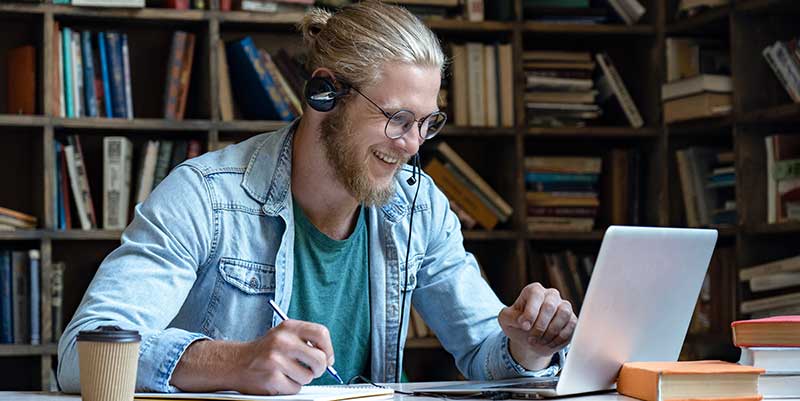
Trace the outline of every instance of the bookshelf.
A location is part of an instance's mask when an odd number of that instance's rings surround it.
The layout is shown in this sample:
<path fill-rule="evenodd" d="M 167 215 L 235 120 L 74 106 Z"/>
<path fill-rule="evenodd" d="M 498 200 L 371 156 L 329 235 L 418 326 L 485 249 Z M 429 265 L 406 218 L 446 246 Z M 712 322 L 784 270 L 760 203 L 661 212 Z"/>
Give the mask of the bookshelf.
<path fill-rule="evenodd" d="M 568 249 L 581 253 L 597 253 L 609 216 L 601 216 L 593 232 L 579 233 L 528 231 L 526 223 L 525 156 L 536 154 L 598 154 L 617 148 L 634 149 L 642 154 L 641 225 L 682 226 L 686 224 L 674 154 L 677 149 L 705 144 L 730 146 L 736 153 L 737 187 L 749 190 L 736 192 L 739 224 L 720 228 L 720 247 L 734 250 L 733 266 L 715 272 L 714 330 L 708 334 L 688 336 L 686 346 L 702 349 L 693 355 L 734 358 L 726 322 L 738 317 L 737 306 L 742 296 L 735 269 L 791 255 L 800 235 L 800 223 L 766 224 L 764 135 L 790 131 L 800 117 L 800 105 L 793 104 L 759 53 L 766 44 L 798 34 L 795 23 L 800 7 L 790 0 L 732 0 L 730 6 L 710 10 L 680 21 L 674 18 L 677 0 L 640 0 L 648 11 L 639 23 L 598 25 L 532 22 L 522 19 L 523 0 L 513 0 L 516 18 L 511 21 L 426 20 L 446 45 L 451 42 L 509 42 L 513 49 L 515 124 L 508 129 L 449 125 L 435 141 L 446 141 L 512 205 L 515 211 L 510 220 L 491 231 L 477 229 L 464 231 L 466 249 L 476 255 L 500 299 L 509 304 L 526 283 L 545 274 L 531 268 L 531 255 Z M 101 145 L 103 135 L 124 135 L 138 147 L 148 139 L 166 138 L 199 139 L 204 151 L 283 126 L 284 122 L 248 120 L 221 121 L 216 42 L 250 34 L 258 47 L 271 51 L 300 44 L 300 36 L 292 30 L 302 15 L 216 11 L 214 1 L 211 10 L 126 9 L 95 9 L 46 4 L 0 3 L 0 58 L 10 49 L 27 43 L 36 46 L 36 115 L 0 115 L 0 176 L 9 190 L 0 192 L 0 205 L 34 215 L 40 220 L 37 230 L 0 232 L 0 247 L 16 249 L 39 248 L 44 272 L 56 261 L 65 261 L 63 321 L 68 322 L 101 260 L 118 244 L 121 230 L 55 230 L 50 171 L 54 170 L 53 141 L 77 133 L 84 142 L 94 205 L 100 205 Z M 576 128 L 527 127 L 525 119 L 523 51 L 533 49 L 607 51 L 618 68 L 646 123 L 640 128 L 631 128 L 623 117 L 618 123 Z M 49 78 L 55 72 L 53 35 L 56 24 L 95 31 L 112 28 L 129 34 L 135 119 L 61 118 L 50 106 L 58 91 Z M 734 111 L 728 116 L 667 125 L 662 123 L 660 93 L 664 75 L 665 38 L 669 36 L 707 36 L 725 39 L 731 51 L 734 84 Z M 195 33 L 197 38 L 186 120 L 170 121 L 160 118 L 167 56 L 172 31 L 179 29 Z M 16 372 L 0 380 L 0 389 L 47 389 L 51 387 L 50 368 L 55 365 L 55 343 L 40 345 L 0 345 L 0 370 Z M 412 380 L 432 380 L 458 377 L 451 359 L 435 338 L 412 339 L 406 347 L 406 364 Z M 0 79 L 0 110 L 6 110 L 6 79 Z M 0 63 L 0 77 L 6 77 L 6 62 Z"/>

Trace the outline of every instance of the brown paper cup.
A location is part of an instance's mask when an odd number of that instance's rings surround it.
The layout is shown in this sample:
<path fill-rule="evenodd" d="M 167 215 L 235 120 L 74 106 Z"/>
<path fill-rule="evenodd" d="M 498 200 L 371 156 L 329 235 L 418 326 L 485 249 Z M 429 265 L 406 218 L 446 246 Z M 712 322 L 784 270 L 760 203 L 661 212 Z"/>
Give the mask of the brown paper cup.
<path fill-rule="evenodd" d="M 101 330 L 91 332 L 90 336 L 79 336 L 78 344 L 81 396 L 83 401 L 133 401 L 136 380 L 138 360 L 139 340 L 130 337 L 122 341 L 118 338 L 97 337 L 102 335 Z M 90 332 L 81 332 L 82 335 Z"/>

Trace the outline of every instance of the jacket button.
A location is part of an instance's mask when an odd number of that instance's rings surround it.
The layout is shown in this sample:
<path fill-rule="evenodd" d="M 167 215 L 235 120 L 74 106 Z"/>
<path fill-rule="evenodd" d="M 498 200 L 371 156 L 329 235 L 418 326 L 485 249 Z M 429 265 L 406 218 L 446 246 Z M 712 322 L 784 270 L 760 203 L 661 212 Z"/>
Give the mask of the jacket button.
<path fill-rule="evenodd" d="M 249 282 L 250 286 L 256 288 L 258 285 L 258 279 L 256 277 L 252 277 Z"/>

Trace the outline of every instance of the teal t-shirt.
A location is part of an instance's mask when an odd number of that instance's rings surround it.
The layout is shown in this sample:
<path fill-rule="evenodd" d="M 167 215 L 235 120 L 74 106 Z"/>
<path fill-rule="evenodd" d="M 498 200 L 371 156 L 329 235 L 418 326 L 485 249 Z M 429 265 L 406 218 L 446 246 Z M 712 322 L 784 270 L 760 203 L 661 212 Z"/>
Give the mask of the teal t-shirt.
<path fill-rule="evenodd" d="M 294 275 L 288 316 L 293 319 L 308 321 L 324 325 L 329 329 L 335 356 L 335 368 L 345 382 L 358 375 L 366 375 L 369 365 L 370 335 L 369 286 L 367 235 L 364 208 L 361 208 L 354 232 L 345 240 L 334 240 L 318 230 L 307 218 L 297 203 L 293 201 L 295 222 Z M 312 385 L 339 384 L 327 372 L 312 381 Z"/>

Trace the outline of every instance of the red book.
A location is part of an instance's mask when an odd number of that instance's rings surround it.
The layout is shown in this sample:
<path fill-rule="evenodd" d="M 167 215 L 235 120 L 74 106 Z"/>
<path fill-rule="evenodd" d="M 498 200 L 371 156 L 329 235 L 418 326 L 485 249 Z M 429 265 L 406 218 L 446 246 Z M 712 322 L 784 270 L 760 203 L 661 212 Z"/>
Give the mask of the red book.
<path fill-rule="evenodd" d="M 189 0 L 167 0 L 166 4 L 166 8 L 170 8 L 180 10 L 185 10 L 189 9 Z"/>
<path fill-rule="evenodd" d="M 733 332 L 733 341 L 736 346 L 741 347 L 800 347 L 800 316 L 776 316 L 767 318 L 735 321 L 731 325 Z"/>

